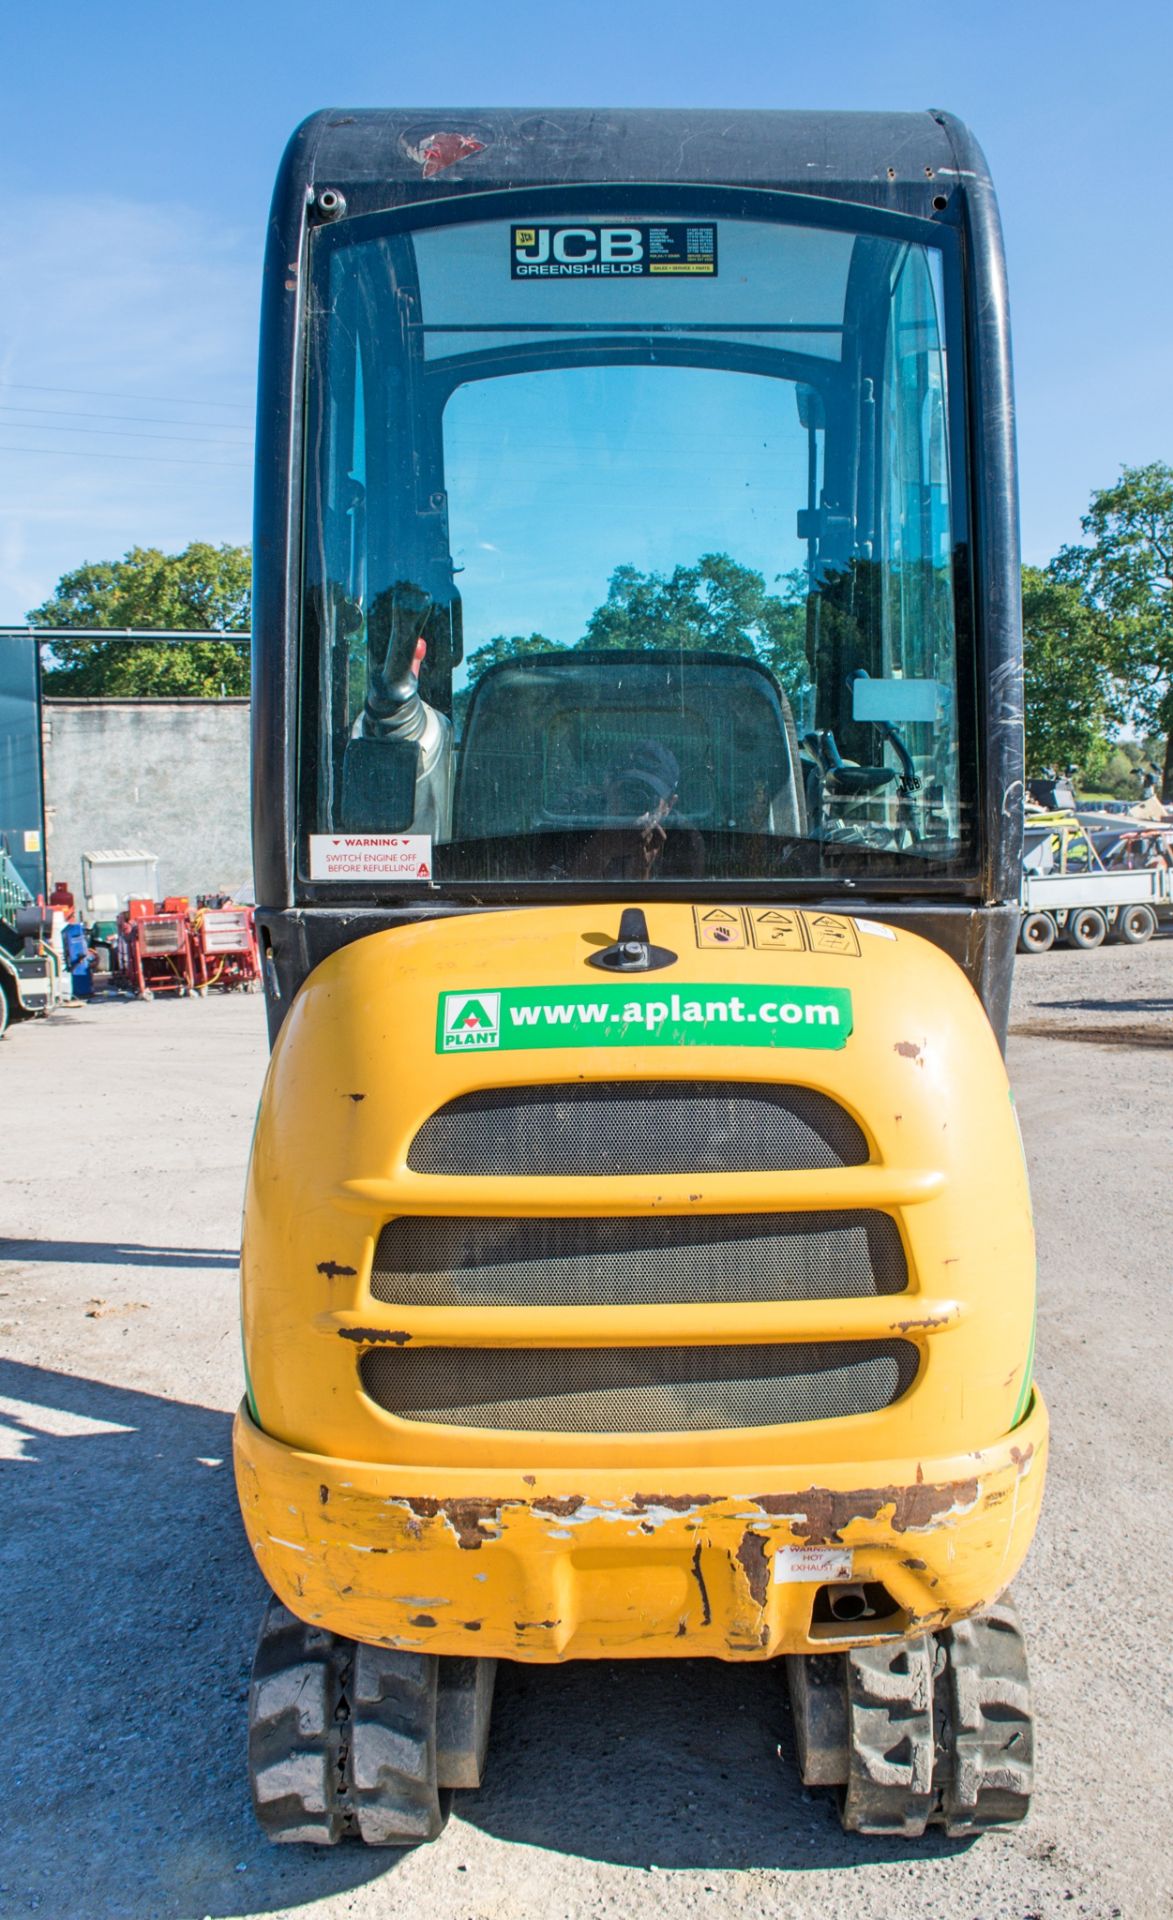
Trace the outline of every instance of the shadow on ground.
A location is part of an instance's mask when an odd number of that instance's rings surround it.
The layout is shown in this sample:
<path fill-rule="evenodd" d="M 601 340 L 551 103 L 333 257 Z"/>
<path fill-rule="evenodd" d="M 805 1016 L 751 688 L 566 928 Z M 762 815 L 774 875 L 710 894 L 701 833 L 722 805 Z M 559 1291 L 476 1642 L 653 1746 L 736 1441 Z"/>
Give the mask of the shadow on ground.
<path fill-rule="evenodd" d="M 1173 1026 L 1118 1021 L 1101 1025 L 1064 1026 L 1052 1021 L 1012 1021 L 1008 1029 L 1011 1038 L 1038 1038 L 1110 1048 L 1144 1048 L 1173 1049 Z"/>
<path fill-rule="evenodd" d="M 397 1871 L 401 1853 L 269 1847 L 255 1827 L 248 1801 L 243 1747 L 248 1674 L 264 1591 L 242 1533 L 231 1477 L 229 1417 L 221 1412 L 0 1360 L 0 1495 L 8 1517 L 0 1543 L 10 1698 L 21 1703 L 22 1722 L 0 1841 L 0 1893 L 16 1912 L 140 1920 L 270 1913 L 342 1894 Z M 457 1819 L 437 1847 L 459 1850 L 461 1820 L 503 1840 L 614 1864 L 712 1870 L 824 1868 L 958 1850 L 945 1843 L 859 1843 L 841 1833 L 827 1795 L 805 1796 L 795 1775 L 781 1670 L 696 1660 L 501 1667 L 486 1786 L 455 1798 Z"/>
<path fill-rule="evenodd" d="M 1173 997 L 1163 996 L 1151 996 L 1138 998 L 1087 998 L 1040 1000 L 1035 1003 L 1039 1007 L 1050 1007 L 1064 1010 L 1109 1013 L 1152 1013 L 1173 1012 Z"/>
<path fill-rule="evenodd" d="M 35 1263 L 142 1266 L 158 1269 L 188 1268 L 199 1269 L 218 1268 L 237 1269 L 241 1260 L 237 1250 L 158 1246 L 120 1241 L 109 1242 L 35 1239 L 0 1239 L 0 1260 L 21 1264 Z"/>

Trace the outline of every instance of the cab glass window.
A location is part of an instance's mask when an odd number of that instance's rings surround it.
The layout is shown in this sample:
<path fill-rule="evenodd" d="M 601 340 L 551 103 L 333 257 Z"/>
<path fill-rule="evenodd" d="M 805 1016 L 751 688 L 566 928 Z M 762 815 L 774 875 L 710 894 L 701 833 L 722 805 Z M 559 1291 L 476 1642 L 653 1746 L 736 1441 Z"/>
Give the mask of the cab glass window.
<path fill-rule="evenodd" d="M 890 218 L 879 231 L 726 216 L 718 194 L 685 208 L 640 207 L 606 219 L 590 208 L 554 220 L 521 206 L 509 218 L 413 227 L 406 217 L 375 216 L 315 232 L 309 346 L 300 736 L 302 876 L 319 880 L 322 837 L 411 836 L 428 884 L 594 885 L 952 877 L 975 870 L 973 668 L 966 593 L 963 431 L 950 352 L 957 277 L 950 236 Z M 420 880 L 406 870 L 374 877 L 392 889 Z"/>

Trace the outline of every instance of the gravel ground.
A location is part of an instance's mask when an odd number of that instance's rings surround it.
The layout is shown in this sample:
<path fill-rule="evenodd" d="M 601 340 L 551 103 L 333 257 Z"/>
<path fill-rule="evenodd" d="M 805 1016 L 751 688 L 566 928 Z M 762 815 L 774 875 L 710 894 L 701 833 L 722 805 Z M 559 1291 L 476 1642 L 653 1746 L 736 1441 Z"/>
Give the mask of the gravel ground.
<path fill-rule="evenodd" d="M 257 999 L 82 1005 L 11 1033 L 0 1049 L 0 1473 L 4 1477 L 0 1625 L 10 1683 L 10 1779 L 0 1840 L 0 1914 L 93 1919 L 307 1914 L 468 1920 L 619 1915 L 909 1916 L 919 1920 L 1051 1920 L 1053 1916 L 1163 1920 L 1173 1908 L 1167 1754 L 1170 1380 L 1162 1349 L 1170 1246 L 1173 941 L 1140 949 L 1032 956 L 1019 964 L 1009 1055 L 1035 1191 L 1041 1254 L 1039 1373 L 1055 1428 L 1043 1526 L 1016 1592 L 1030 1639 L 1042 1739 L 1040 1791 L 1026 1827 L 972 1844 L 857 1842 L 843 1835 L 827 1798 L 803 1793 L 794 1774 L 783 1684 L 776 1670 L 699 1661 L 501 1668 L 488 1784 L 462 1796 L 439 1843 L 409 1855 L 269 1848 L 252 1823 L 243 1768 L 244 1701 L 262 1591 L 237 1518 L 229 1456 L 229 1414 L 241 1391 L 235 1275 L 242 1173 L 266 1052 Z"/>

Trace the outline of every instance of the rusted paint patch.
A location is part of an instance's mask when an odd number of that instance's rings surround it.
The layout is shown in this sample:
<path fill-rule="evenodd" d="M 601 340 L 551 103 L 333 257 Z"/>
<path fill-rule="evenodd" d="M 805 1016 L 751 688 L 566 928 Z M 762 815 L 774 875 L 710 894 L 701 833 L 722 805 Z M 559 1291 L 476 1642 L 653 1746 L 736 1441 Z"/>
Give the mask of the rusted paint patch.
<path fill-rule="evenodd" d="M 901 1560 L 900 1565 L 906 1569 L 918 1571 L 927 1571 L 927 1563 L 920 1559 L 914 1557 L 910 1557 Z"/>
<path fill-rule="evenodd" d="M 896 1322 L 897 1327 L 902 1333 L 920 1329 L 931 1330 L 948 1325 L 953 1315 L 948 1312 L 918 1318 L 912 1318 Z"/>
<path fill-rule="evenodd" d="M 533 1512 L 540 1517 L 570 1518 L 585 1504 L 582 1496 L 572 1496 L 553 1498 L 543 1496 L 533 1502 Z"/>
<path fill-rule="evenodd" d="M 471 1632 L 477 1632 L 481 1630 L 483 1623 L 481 1620 L 469 1620 L 461 1623 L 462 1628 L 466 1631 Z"/>
<path fill-rule="evenodd" d="M 910 1059 L 918 1059 L 921 1053 L 921 1046 L 910 1041 L 902 1041 L 894 1044 L 894 1050 L 902 1057 Z"/>
<path fill-rule="evenodd" d="M 758 1535 L 747 1531 L 742 1538 L 736 1557 L 745 1574 L 751 1595 L 759 1607 L 764 1605 L 768 1588 L 769 1566 L 763 1539 Z"/>
<path fill-rule="evenodd" d="M 702 1625 L 707 1628 L 712 1622 L 712 1609 L 701 1566 L 702 1545 L 698 1542 L 691 1561 L 691 1570 L 699 1590 L 702 1606 Z"/>
<path fill-rule="evenodd" d="M 384 1330 L 376 1328 L 344 1327 L 338 1330 L 340 1337 L 356 1343 L 373 1345 L 390 1344 L 401 1347 L 408 1343 L 412 1337 L 409 1332 L 402 1330 Z"/>
<path fill-rule="evenodd" d="M 326 1260 L 317 1264 L 317 1273 L 331 1280 L 340 1277 L 353 1277 L 357 1271 L 353 1266 L 338 1263 L 332 1260 Z"/>
<path fill-rule="evenodd" d="M 812 1487 L 794 1495 L 757 1495 L 754 1502 L 768 1515 L 789 1518 L 795 1536 L 810 1543 L 840 1542 L 842 1531 L 855 1520 L 875 1520 L 885 1507 L 893 1507 L 891 1526 L 895 1532 L 927 1530 L 953 1510 L 974 1507 L 981 1491 L 977 1478 L 952 1483 L 900 1485 L 844 1491 Z"/>
<path fill-rule="evenodd" d="M 358 1104 L 365 1100 L 366 1096 L 364 1092 L 350 1092 L 347 1096 L 353 1103 Z"/>
<path fill-rule="evenodd" d="M 717 1503 L 724 1496 L 706 1495 L 648 1495 L 637 1492 L 631 1496 L 631 1507 L 634 1512 L 641 1513 L 650 1509 L 661 1508 L 676 1512 L 688 1512 L 697 1508 Z"/>
<path fill-rule="evenodd" d="M 318 1490 L 318 1496 L 320 1504 L 324 1506 L 328 1504 L 330 1495 L 328 1485 L 321 1483 Z"/>
<path fill-rule="evenodd" d="M 482 1531 L 482 1522 L 500 1528 L 501 1503 L 489 1500 L 463 1499 L 442 1500 L 427 1498 L 412 1498 L 404 1502 L 409 1510 L 420 1519 L 444 1518 L 455 1532 L 459 1546 L 466 1550 L 479 1550 L 484 1543 L 485 1535 Z"/>
<path fill-rule="evenodd" d="M 420 1613 L 409 1617 L 408 1624 L 416 1627 L 431 1628 L 436 1626 L 437 1622 L 434 1616 L 424 1613 Z"/>
<path fill-rule="evenodd" d="M 555 1619 L 528 1622 L 524 1621 L 516 1621 L 514 1625 L 517 1632 L 523 1632 L 531 1630 L 553 1631 L 560 1625 L 560 1621 Z"/>

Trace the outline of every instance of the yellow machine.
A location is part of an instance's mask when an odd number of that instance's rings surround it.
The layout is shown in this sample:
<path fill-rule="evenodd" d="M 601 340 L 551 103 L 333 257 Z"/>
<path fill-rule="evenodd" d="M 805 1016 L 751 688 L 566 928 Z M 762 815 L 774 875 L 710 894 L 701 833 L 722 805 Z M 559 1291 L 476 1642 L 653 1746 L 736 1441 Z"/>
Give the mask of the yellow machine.
<path fill-rule="evenodd" d="M 317 117 L 296 135 L 277 188 L 266 296 L 259 459 L 255 770 L 259 917 L 275 1043 L 249 1167 L 242 1266 L 247 1396 L 234 1430 L 238 1487 L 248 1537 L 272 1592 L 250 1690 L 250 1763 L 257 1816 L 274 1839 L 408 1844 L 439 1832 L 447 1789 L 480 1781 L 496 1661 L 707 1656 L 784 1667 L 804 1780 L 838 1789 L 844 1825 L 868 1833 L 973 1832 L 1026 1814 L 1034 1744 L 1023 1645 L 1005 1593 L 1032 1540 L 1044 1481 L 1047 1420 L 1033 1383 L 1034 1251 L 1025 1168 L 1000 1048 L 1017 920 L 1019 830 L 1004 800 L 1022 774 L 1012 704 L 1020 642 L 1005 587 L 1016 560 L 1005 325 L 996 214 L 978 149 L 943 116 L 731 116 L 560 114 L 561 142 L 517 115 Z M 672 170 L 688 130 L 692 186 Z"/>

